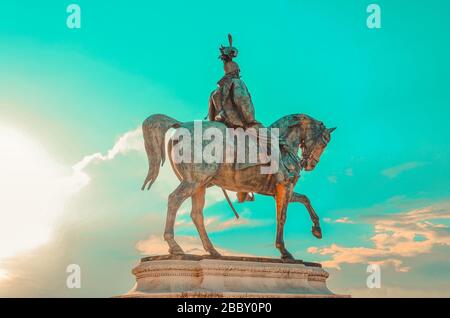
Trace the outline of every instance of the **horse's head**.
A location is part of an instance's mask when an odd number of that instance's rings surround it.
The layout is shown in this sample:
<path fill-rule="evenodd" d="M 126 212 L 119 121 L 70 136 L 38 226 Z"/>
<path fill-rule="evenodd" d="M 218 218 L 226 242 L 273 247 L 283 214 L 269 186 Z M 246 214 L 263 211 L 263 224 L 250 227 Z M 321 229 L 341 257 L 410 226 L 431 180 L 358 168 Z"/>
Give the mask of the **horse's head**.
<path fill-rule="evenodd" d="M 331 139 L 331 134 L 337 127 L 327 129 L 323 123 L 312 118 L 308 116 L 302 116 L 300 125 L 303 133 L 301 134 L 300 147 L 302 151 L 301 165 L 306 171 L 310 171 L 314 169 L 319 161 L 322 154 Z"/>
<path fill-rule="evenodd" d="M 279 129 L 280 137 L 280 142 L 289 149 L 290 152 L 296 152 L 301 148 L 302 154 L 300 164 L 306 171 L 310 171 L 314 169 L 331 138 L 331 134 L 336 128 L 327 129 L 322 122 L 318 121 L 307 115 L 303 114 L 293 114 L 282 117 L 269 127 L 277 128 Z"/>

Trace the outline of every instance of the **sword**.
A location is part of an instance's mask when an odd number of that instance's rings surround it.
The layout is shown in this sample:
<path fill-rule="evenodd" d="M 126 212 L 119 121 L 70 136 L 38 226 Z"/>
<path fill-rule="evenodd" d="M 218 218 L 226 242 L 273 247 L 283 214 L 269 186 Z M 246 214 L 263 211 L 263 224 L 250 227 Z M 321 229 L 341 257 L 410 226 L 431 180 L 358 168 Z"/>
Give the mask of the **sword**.
<path fill-rule="evenodd" d="M 238 220 L 239 218 L 239 216 L 232 203 L 225 189 L 221 188 L 227 201 L 235 215 Z"/>

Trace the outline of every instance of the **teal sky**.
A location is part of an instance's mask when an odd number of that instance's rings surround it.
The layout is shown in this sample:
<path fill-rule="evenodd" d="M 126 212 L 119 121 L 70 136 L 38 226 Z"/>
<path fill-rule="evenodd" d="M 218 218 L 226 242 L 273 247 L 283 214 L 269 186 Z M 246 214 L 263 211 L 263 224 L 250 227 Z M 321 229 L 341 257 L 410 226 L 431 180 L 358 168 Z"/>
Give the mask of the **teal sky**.
<path fill-rule="evenodd" d="M 231 33 L 239 53 L 237 61 L 255 104 L 257 119 L 268 125 L 286 114 L 304 113 L 322 121 L 329 127 L 339 127 L 315 171 L 302 173 L 297 191 L 308 195 L 321 219 L 324 237 L 320 242 L 311 235 L 311 223 L 305 209 L 299 205 L 290 206 L 285 237 L 287 247 L 300 259 L 325 262 L 331 273 L 330 286 L 334 291 L 361 296 L 450 296 L 450 272 L 448 268 L 450 253 L 450 129 L 447 122 L 450 117 L 450 26 L 448 1 L 373 1 L 381 6 L 382 29 L 368 29 L 366 25 L 368 1 L 226 1 L 191 2 L 183 1 L 73 1 L 81 6 L 81 29 L 67 29 L 66 24 L 68 1 L 7 1 L 0 3 L 0 125 L 21 134 L 38 145 L 56 167 L 64 180 L 72 176 L 72 168 L 86 156 L 99 152 L 105 155 L 124 134 L 137 128 L 146 117 L 154 113 L 164 113 L 185 122 L 206 116 L 208 97 L 223 73 L 217 47 L 227 42 L 226 34 Z M 91 180 L 70 194 L 52 219 L 51 238 L 34 248 L 25 248 L 3 258 L 0 245 L 0 267 L 6 273 L 0 283 L 0 296 L 105 296 L 123 293 L 132 286 L 131 266 L 140 258 L 141 246 L 155 244 L 163 229 L 167 194 L 177 185 L 167 168 L 153 191 L 143 193 L 139 189 L 147 170 L 146 158 L 139 146 L 131 146 L 110 159 L 91 162 L 84 170 Z M 204 215 L 210 218 L 211 239 L 220 248 L 229 252 L 274 256 L 275 214 L 273 199 L 258 196 L 255 202 L 236 206 L 246 221 L 228 226 L 233 214 L 224 200 L 212 196 Z M 81 264 L 84 287 L 77 291 L 65 288 L 66 266 L 71 263 Z M 366 266 L 372 262 L 381 263 L 382 289 L 370 291 L 366 286 Z M 197 234 L 187 214 L 180 213 L 178 233 L 189 244 Z M 12 214 L 32 215 L 32 209 L 16 210 L 14 203 L 0 204 L 0 217 L 6 221 Z M 2 178 L 4 187 L 17 181 L 5 167 Z M 23 184 L 22 199 L 35 190 Z M 27 264 L 37 256 L 41 260 L 31 270 Z M 15 160 L 5 160 L 2 166 L 14 169 Z M 30 175 L 39 189 L 42 177 Z M 19 288 L 12 292 L 9 286 L 14 283 Z M 17 223 L 18 236 L 24 229 Z M 12 145 L 5 143 L 2 154 Z"/>

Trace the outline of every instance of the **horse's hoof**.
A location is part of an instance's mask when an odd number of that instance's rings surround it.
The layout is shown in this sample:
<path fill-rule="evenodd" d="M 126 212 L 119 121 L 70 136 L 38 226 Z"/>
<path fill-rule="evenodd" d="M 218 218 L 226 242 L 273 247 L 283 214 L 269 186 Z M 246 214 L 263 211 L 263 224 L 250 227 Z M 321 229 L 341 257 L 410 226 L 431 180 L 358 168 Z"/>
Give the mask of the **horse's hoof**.
<path fill-rule="evenodd" d="M 321 239 L 322 237 L 322 232 L 320 226 L 313 226 L 312 229 L 312 233 L 316 238 Z"/>
<path fill-rule="evenodd" d="M 291 253 L 290 253 L 287 251 L 283 253 L 281 257 L 282 260 L 285 261 L 293 261 L 295 260 Z"/>
<path fill-rule="evenodd" d="M 178 247 L 170 248 L 169 249 L 169 254 L 174 255 L 183 255 L 185 254 L 183 250 L 182 251 L 181 247 L 177 246 Z"/>
<path fill-rule="evenodd" d="M 222 256 L 218 251 L 214 249 L 215 250 L 208 251 L 211 256 L 215 258 L 220 258 Z"/>

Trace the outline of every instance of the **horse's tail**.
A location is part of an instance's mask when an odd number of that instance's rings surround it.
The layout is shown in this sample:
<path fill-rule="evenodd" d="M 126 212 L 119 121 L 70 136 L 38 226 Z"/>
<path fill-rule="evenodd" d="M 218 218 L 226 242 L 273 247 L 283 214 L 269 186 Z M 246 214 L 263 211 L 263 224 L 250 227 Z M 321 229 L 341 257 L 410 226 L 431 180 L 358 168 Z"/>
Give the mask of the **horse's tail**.
<path fill-rule="evenodd" d="M 145 145 L 145 148 L 148 159 L 149 168 L 147 176 L 141 189 L 144 190 L 148 183 L 147 191 L 149 189 L 158 176 L 160 168 L 164 163 L 165 159 L 165 133 L 171 128 L 179 128 L 180 122 L 168 116 L 160 114 L 150 115 L 143 123 L 142 128 Z"/>

